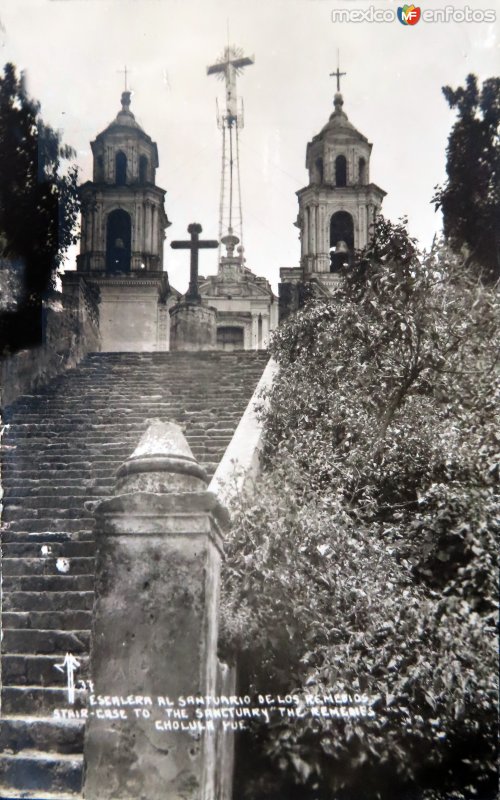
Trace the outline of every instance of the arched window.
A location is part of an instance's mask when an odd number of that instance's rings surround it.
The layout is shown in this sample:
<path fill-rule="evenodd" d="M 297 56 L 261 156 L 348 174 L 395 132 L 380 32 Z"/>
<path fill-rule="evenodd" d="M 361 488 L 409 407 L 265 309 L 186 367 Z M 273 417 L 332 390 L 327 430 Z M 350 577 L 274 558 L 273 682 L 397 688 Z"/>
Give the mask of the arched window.
<path fill-rule="evenodd" d="M 345 156 L 339 154 L 335 161 L 335 182 L 337 187 L 343 187 L 347 185 L 347 164 Z"/>
<path fill-rule="evenodd" d="M 129 272 L 131 259 L 131 219 L 129 214 L 121 208 L 111 212 L 107 218 L 106 235 L 106 271 L 110 273 L 121 272 Z"/>
<path fill-rule="evenodd" d="M 360 158 L 359 159 L 359 183 L 362 185 L 366 184 L 366 163 L 365 159 L 362 157 Z"/>
<path fill-rule="evenodd" d="M 319 184 L 323 184 L 324 178 L 323 158 L 322 160 L 321 156 L 320 158 L 316 159 L 315 165 L 316 169 L 316 173 L 317 181 Z"/>
<path fill-rule="evenodd" d="M 330 223 L 330 247 L 335 249 L 330 253 L 331 257 L 331 272 L 336 271 L 349 262 L 350 255 L 354 248 L 354 225 L 352 215 L 345 211 L 339 211 L 332 215 Z"/>
<path fill-rule="evenodd" d="M 142 185 L 148 181 L 148 160 L 145 155 L 141 155 L 139 161 L 139 181 Z"/>
<path fill-rule="evenodd" d="M 118 185 L 125 185 L 127 181 L 127 156 L 121 151 L 117 151 L 115 159 L 115 183 Z"/>

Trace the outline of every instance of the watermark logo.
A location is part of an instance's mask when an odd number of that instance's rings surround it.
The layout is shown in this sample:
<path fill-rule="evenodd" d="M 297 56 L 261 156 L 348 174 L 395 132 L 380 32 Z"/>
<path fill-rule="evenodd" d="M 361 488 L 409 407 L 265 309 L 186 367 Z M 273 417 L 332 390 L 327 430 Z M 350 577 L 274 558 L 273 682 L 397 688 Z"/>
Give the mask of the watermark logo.
<path fill-rule="evenodd" d="M 331 19 L 333 23 L 392 23 L 397 20 L 405 26 L 414 26 L 421 20 L 423 24 L 428 23 L 491 23 L 496 21 L 497 17 L 495 9 L 473 8 L 469 5 L 458 7 L 450 4 L 439 8 L 426 8 L 422 9 L 412 4 L 405 4 L 397 9 L 385 7 L 381 8 L 372 5 L 361 8 L 335 8 L 331 13 Z"/>
<path fill-rule="evenodd" d="M 399 21 L 404 25 L 413 25 L 417 24 L 420 19 L 421 15 L 421 11 L 420 7 L 416 8 L 413 4 L 411 5 L 406 5 L 406 4 L 402 7 L 398 7 L 397 12 L 397 16 Z"/>

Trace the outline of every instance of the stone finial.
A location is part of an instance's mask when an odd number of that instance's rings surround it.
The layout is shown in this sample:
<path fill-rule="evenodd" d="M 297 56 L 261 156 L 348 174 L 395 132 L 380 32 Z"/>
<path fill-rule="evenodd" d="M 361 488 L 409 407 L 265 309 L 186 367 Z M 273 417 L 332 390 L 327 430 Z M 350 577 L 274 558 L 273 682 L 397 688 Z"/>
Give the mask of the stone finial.
<path fill-rule="evenodd" d="M 196 460 L 180 427 L 175 422 L 163 422 L 159 419 L 149 420 L 149 425 L 131 456 L 121 465 L 117 472 L 117 492 L 146 492 L 163 493 L 204 490 L 208 481 L 205 472 Z"/>
<path fill-rule="evenodd" d="M 343 105 L 344 103 L 342 94 L 339 92 L 337 92 L 334 97 L 334 107 L 336 112 L 341 112 L 343 109 Z"/>
<path fill-rule="evenodd" d="M 234 254 L 234 250 L 236 246 L 240 241 L 238 237 L 233 234 L 232 228 L 229 228 L 228 232 L 225 236 L 221 238 L 221 243 L 225 246 L 227 252 L 225 256 L 231 258 Z"/>
<path fill-rule="evenodd" d="M 192 234 L 196 234 L 198 235 L 202 232 L 202 228 L 201 224 L 197 223 L 190 223 L 187 229 L 188 233 Z"/>
<path fill-rule="evenodd" d="M 127 112 L 131 111 L 130 110 L 131 96 L 131 92 L 129 91 L 123 91 L 121 97 L 122 111 Z"/>

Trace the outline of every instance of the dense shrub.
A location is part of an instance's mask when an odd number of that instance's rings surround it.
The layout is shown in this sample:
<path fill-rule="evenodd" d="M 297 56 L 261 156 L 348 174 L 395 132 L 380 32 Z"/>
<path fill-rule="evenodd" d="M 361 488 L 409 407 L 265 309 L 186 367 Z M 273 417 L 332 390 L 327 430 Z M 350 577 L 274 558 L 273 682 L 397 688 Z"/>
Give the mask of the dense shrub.
<path fill-rule="evenodd" d="M 313 300 L 277 331 L 271 350 L 281 366 L 265 414 L 265 470 L 254 498 L 236 507 L 224 574 L 223 645 L 226 655 L 237 655 L 242 689 L 259 692 L 327 691 L 332 687 L 370 694 L 376 718 L 353 722 L 308 720 L 276 723 L 240 742 L 247 750 L 238 772 L 237 796 L 266 800 L 283 797 L 336 799 L 406 798 L 442 800 L 496 797 L 496 537 L 498 533 L 499 433 L 495 424 L 500 384 L 498 371 L 499 309 L 496 289 L 480 285 L 442 248 L 422 257 L 403 226 L 379 220 L 374 243 L 342 281 L 330 300 Z"/>

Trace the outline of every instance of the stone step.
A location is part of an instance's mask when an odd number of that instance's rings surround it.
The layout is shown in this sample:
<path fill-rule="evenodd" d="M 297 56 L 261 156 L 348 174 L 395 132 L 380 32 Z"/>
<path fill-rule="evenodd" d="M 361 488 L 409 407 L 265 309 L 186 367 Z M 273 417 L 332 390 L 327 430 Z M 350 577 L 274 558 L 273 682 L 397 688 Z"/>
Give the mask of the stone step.
<path fill-rule="evenodd" d="M 87 575 L 81 575 L 77 576 L 69 575 L 58 575 L 56 576 L 8 577 L 3 578 L 3 589 L 6 595 L 10 592 L 79 592 L 92 591 L 94 588 L 94 580 L 93 576 Z"/>
<path fill-rule="evenodd" d="M 3 617 L 3 629 L 19 629 L 46 630 L 51 629 L 63 631 L 90 630 L 92 621 L 92 615 L 90 610 L 86 611 L 81 610 L 65 611 L 58 612 L 51 610 L 49 611 L 28 611 L 4 612 Z"/>
<path fill-rule="evenodd" d="M 82 796 L 81 792 L 74 793 L 62 792 L 54 792 L 20 789 L 8 787 L 4 784 L 0 783 L 0 800 L 81 800 Z"/>
<path fill-rule="evenodd" d="M 14 532 L 18 531 L 41 532 L 49 531 L 53 532 L 60 531 L 68 532 L 87 531 L 91 530 L 93 526 L 93 519 L 90 515 L 86 517 L 61 519 L 41 518 L 35 518 L 31 520 L 15 520 L 8 523 L 9 527 L 9 531 Z"/>
<path fill-rule="evenodd" d="M 67 497 L 61 496 L 60 490 L 56 488 L 52 485 L 48 486 L 40 486 L 40 481 L 34 478 L 32 481 L 21 484 L 16 488 L 4 488 L 4 497 L 8 498 L 9 502 L 21 502 L 28 507 L 32 506 L 39 507 L 37 502 L 52 502 L 58 498 L 63 502 L 69 503 L 77 500 L 83 502 L 88 495 L 88 488 L 82 485 L 81 481 L 75 486 L 66 485 L 68 493 Z"/>
<path fill-rule="evenodd" d="M 68 702 L 68 693 L 66 687 L 58 686 L 4 686 L 1 691 L 2 703 L 2 713 L 8 715 L 16 715 L 45 716 L 52 715 L 55 710 L 70 709 L 79 712 L 86 708 L 88 695 L 87 691 L 75 689 L 75 702 L 70 706 Z M 63 655 L 61 662 L 65 659 Z"/>
<path fill-rule="evenodd" d="M 4 754 L 0 756 L 0 788 L 3 798 L 13 797 L 11 789 L 23 790 L 19 797 L 26 797 L 26 790 L 32 792 L 31 797 L 47 798 L 46 792 L 68 792 L 74 796 L 81 792 L 83 769 L 83 756 L 73 755 L 66 755 L 59 753 L 41 753 L 33 750 L 26 750 L 21 753 L 12 755 Z M 2 794 L 5 790 L 9 794 Z"/>
<path fill-rule="evenodd" d="M 0 722 L 0 752 L 6 752 L 11 755 L 24 750 L 46 751 L 68 755 L 74 754 L 79 756 L 83 751 L 84 720 L 56 720 L 50 717 L 45 718 L 13 716 L 3 718 Z"/>
<path fill-rule="evenodd" d="M 64 574 L 79 575 L 94 575 L 94 558 L 60 558 L 56 559 L 42 556 L 38 558 L 2 558 L 2 568 L 4 576 L 52 575 Z"/>
<path fill-rule="evenodd" d="M 94 541 L 93 531 L 73 532 L 71 534 L 65 531 L 37 531 L 33 532 L 21 531 L 12 531 L 6 528 L 2 533 L 2 545 L 9 543 L 24 543 L 41 544 L 62 543 L 71 541 L 80 542 L 89 542 Z"/>
<path fill-rule="evenodd" d="M 35 542 L 31 541 L 18 543 L 16 542 L 3 542 L 2 547 L 2 552 L 4 560 L 11 558 L 28 558 L 49 557 L 56 560 L 58 557 L 75 558 L 94 558 L 95 546 L 94 541 L 79 541 L 54 542 L 52 540 L 46 543 Z"/>
<path fill-rule="evenodd" d="M 35 507 L 29 507 L 26 505 L 21 505 L 9 504 L 3 513 L 3 522 L 13 522 L 23 520 L 32 520 L 39 517 L 46 518 L 47 514 L 40 513 L 43 511 L 51 511 L 51 516 L 60 519 L 72 519 L 91 516 L 90 511 L 85 507 L 83 503 L 81 505 L 62 508 L 58 507 L 56 498 L 52 506 L 46 505 Z"/>
<path fill-rule="evenodd" d="M 5 653 L 12 654 L 16 653 L 39 654 L 56 654 L 70 652 L 75 655 L 88 653 L 90 634 L 89 630 L 82 630 L 72 631 L 52 629 L 39 629 L 35 630 L 27 628 L 21 629 L 4 629 L 3 634 L 3 648 Z"/>
<path fill-rule="evenodd" d="M 10 497 L 6 509 L 10 512 L 19 515 L 25 514 L 27 518 L 35 511 L 51 510 L 51 516 L 57 512 L 67 515 L 70 510 L 77 512 L 84 510 L 87 514 L 88 510 L 85 504 L 87 500 L 94 500 L 95 496 L 89 493 L 85 495 L 75 497 L 70 492 L 65 496 L 61 496 L 64 487 L 60 487 L 58 495 L 46 497 L 42 495 L 34 495 L 22 498 L 14 498 Z M 40 514 L 40 516 L 48 516 L 45 514 Z"/>
<path fill-rule="evenodd" d="M 40 478 L 50 482 L 51 486 L 57 480 L 62 481 L 63 485 L 69 485 L 68 480 L 73 480 L 82 485 L 82 480 L 100 477 L 108 477 L 109 470 L 92 470 L 92 475 L 86 474 L 82 474 L 82 470 L 68 469 L 62 466 L 58 469 L 53 469 L 41 468 Z M 8 475 L 1 479 L 4 486 L 21 485 L 27 480 L 36 480 L 32 474 L 38 474 L 38 466 L 34 469 L 30 470 L 9 470 Z"/>
<path fill-rule="evenodd" d="M 2 482 L 5 497 L 18 496 L 23 497 L 38 493 L 46 495 L 57 494 L 61 490 L 55 488 L 53 482 L 48 478 L 38 473 L 36 477 L 26 479 L 14 485 L 10 475 L 10 470 L 3 474 Z M 79 489 L 85 494 L 92 479 L 82 479 L 81 474 L 78 478 L 65 478 L 64 485 L 72 493 L 77 494 Z"/>
<path fill-rule="evenodd" d="M 56 612 L 71 610 L 92 610 L 94 592 L 93 594 L 93 585 L 91 590 L 79 591 L 65 589 L 43 593 L 36 591 L 18 591 L 6 592 L 4 587 L 3 606 L 3 612 L 24 611 L 37 611 L 41 612 L 52 610 Z"/>
<path fill-rule="evenodd" d="M 63 657 L 55 655 L 38 655 L 28 654 L 16 655 L 10 654 L 4 656 L 2 662 L 4 687 L 19 687 L 32 686 L 36 687 L 55 686 L 63 689 L 66 685 L 66 674 L 56 669 L 55 665 L 63 661 Z M 78 654 L 78 660 L 80 664 L 76 672 L 75 681 L 88 677 L 89 656 Z"/>

